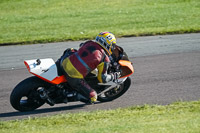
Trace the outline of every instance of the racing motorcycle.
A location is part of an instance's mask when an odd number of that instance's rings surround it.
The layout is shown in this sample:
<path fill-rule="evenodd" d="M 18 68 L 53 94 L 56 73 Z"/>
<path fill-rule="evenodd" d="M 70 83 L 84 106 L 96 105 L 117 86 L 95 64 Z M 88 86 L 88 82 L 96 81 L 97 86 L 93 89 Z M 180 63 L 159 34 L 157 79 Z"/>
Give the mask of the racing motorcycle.
<path fill-rule="evenodd" d="M 80 101 L 84 101 L 84 97 L 77 91 L 70 86 L 63 73 L 60 64 L 60 59 L 55 62 L 52 58 L 48 58 L 44 59 L 25 60 L 24 63 L 30 73 L 34 75 L 20 82 L 13 90 L 10 96 L 10 102 L 13 108 L 19 111 L 31 111 L 36 109 L 46 103 L 52 106 L 56 104 L 72 102 Z M 129 88 L 131 84 L 131 79 L 129 76 L 134 73 L 134 69 L 131 62 L 129 60 L 127 55 L 122 48 L 118 58 L 112 58 L 110 67 L 109 65 L 108 73 L 119 72 L 122 74 L 117 80 L 106 83 L 99 83 L 97 76 L 97 69 L 88 74 L 85 79 L 90 86 L 97 92 L 98 96 L 98 102 L 106 102 L 111 101 L 118 98 L 124 94 Z M 63 53 L 68 56 L 74 53 L 68 49 Z"/>

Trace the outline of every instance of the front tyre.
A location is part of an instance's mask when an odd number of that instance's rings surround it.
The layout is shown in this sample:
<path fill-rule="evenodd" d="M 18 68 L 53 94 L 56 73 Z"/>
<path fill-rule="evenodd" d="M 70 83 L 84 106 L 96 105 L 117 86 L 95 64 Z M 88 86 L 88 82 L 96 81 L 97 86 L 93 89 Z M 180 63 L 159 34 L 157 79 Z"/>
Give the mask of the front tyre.
<path fill-rule="evenodd" d="M 13 108 L 19 111 L 23 111 L 22 112 L 26 111 L 30 111 L 34 110 L 39 107 L 43 105 L 45 102 L 41 99 L 39 95 L 38 90 L 42 88 L 48 87 L 48 84 L 44 81 L 34 76 L 26 79 L 19 83 L 13 90 L 10 96 L 10 102 Z"/>
<path fill-rule="evenodd" d="M 114 88 L 110 90 L 99 96 L 98 97 L 98 101 L 103 102 L 108 102 L 113 100 L 116 99 L 124 94 L 129 88 L 131 84 L 131 79 L 129 76 L 118 88 Z"/>

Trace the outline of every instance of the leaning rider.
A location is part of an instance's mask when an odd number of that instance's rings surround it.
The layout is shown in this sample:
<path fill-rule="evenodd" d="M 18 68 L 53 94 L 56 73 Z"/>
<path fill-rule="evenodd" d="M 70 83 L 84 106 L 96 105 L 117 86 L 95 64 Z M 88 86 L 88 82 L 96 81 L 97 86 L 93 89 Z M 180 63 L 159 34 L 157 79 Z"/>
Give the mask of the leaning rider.
<path fill-rule="evenodd" d="M 119 73 L 109 74 L 107 72 L 109 66 L 111 62 L 109 58 L 113 53 L 113 51 L 117 45 L 116 44 L 116 39 L 114 35 L 112 33 L 108 32 L 100 32 L 97 37 L 95 41 L 88 41 L 82 44 L 78 51 L 68 57 L 62 59 L 61 65 L 63 69 L 66 76 L 66 78 L 70 86 L 75 89 L 80 93 L 86 98 L 88 99 L 87 102 L 90 103 L 94 103 L 97 99 L 97 94 L 95 90 L 91 88 L 88 84 L 84 79 L 84 77 L 97 67 L 98 71 L 98 75 L 97 77 L 99 81 L 99 82 L 104 83 L 117 79 L 120 75 Z"/>

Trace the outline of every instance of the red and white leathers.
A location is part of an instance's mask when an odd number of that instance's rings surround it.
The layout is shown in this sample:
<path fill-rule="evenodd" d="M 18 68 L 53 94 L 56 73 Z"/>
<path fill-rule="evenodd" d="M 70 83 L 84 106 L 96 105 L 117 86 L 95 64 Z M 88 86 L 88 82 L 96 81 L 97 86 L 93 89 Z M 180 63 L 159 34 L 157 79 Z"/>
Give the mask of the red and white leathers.
<path fill-rule="evenodd" d="M 107 70 L 109 66 L 110 62 L 109 58 L 106 53 L 105 51 L 100 45 L 93 41 L 88 41 L 84 43 L 84 44 L 79 50 L 70 56 L 64 59 L 63 58 L 62 66 L 65 72 L 66 72 L 68 83 L 73 87 L 81 92 L 82 92 L 82 94 L 88 98 L 97 97 L 96 95 L 97 95 L 95 91 L 88 85 L 84 79 L 84 77 L 97 67 L 98 71 L 98 75 L 97 77 L 99 81 L 99 82 L 103 82 L 103 83 L 111 81 L 113 78 L 113 76 L 109 74 L 107 74 Z"/>

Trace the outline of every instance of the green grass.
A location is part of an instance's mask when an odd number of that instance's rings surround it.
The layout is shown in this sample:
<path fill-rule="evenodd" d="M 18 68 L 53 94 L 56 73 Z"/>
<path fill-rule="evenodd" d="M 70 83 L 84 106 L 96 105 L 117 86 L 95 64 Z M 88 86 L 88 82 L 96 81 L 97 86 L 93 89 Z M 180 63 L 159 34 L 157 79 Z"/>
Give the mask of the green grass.
<path fill-rule="evenodd" d="M 200 0 L 91 0 L 93 1 L 85 0 L 0 0 L 0 45 L 23 43 L 35 43 L 50 42 L 71 40 L 92 39 L 101 31 L 112 31 L 117 37 L 126 36 L 153 35 L 159 34 L 200 32 Z"/>
<path fill-rule="evenodd" d="M 71 114 L 72 113 L 39 118 L 31 118 L 22 120 L 8 121 L 0 121 L 0 132 L 3 133 L 65 133 L 141 133 L 158 133 L 162 132 L 167 133 L 200 133 L 200 101 L 194 101 L 192 102 L 179 102 L 172 104 L 164 106 L 158 105 L 150 105 L 138 106 L 121 109 L 103 111 L 83 112 Z"/>

